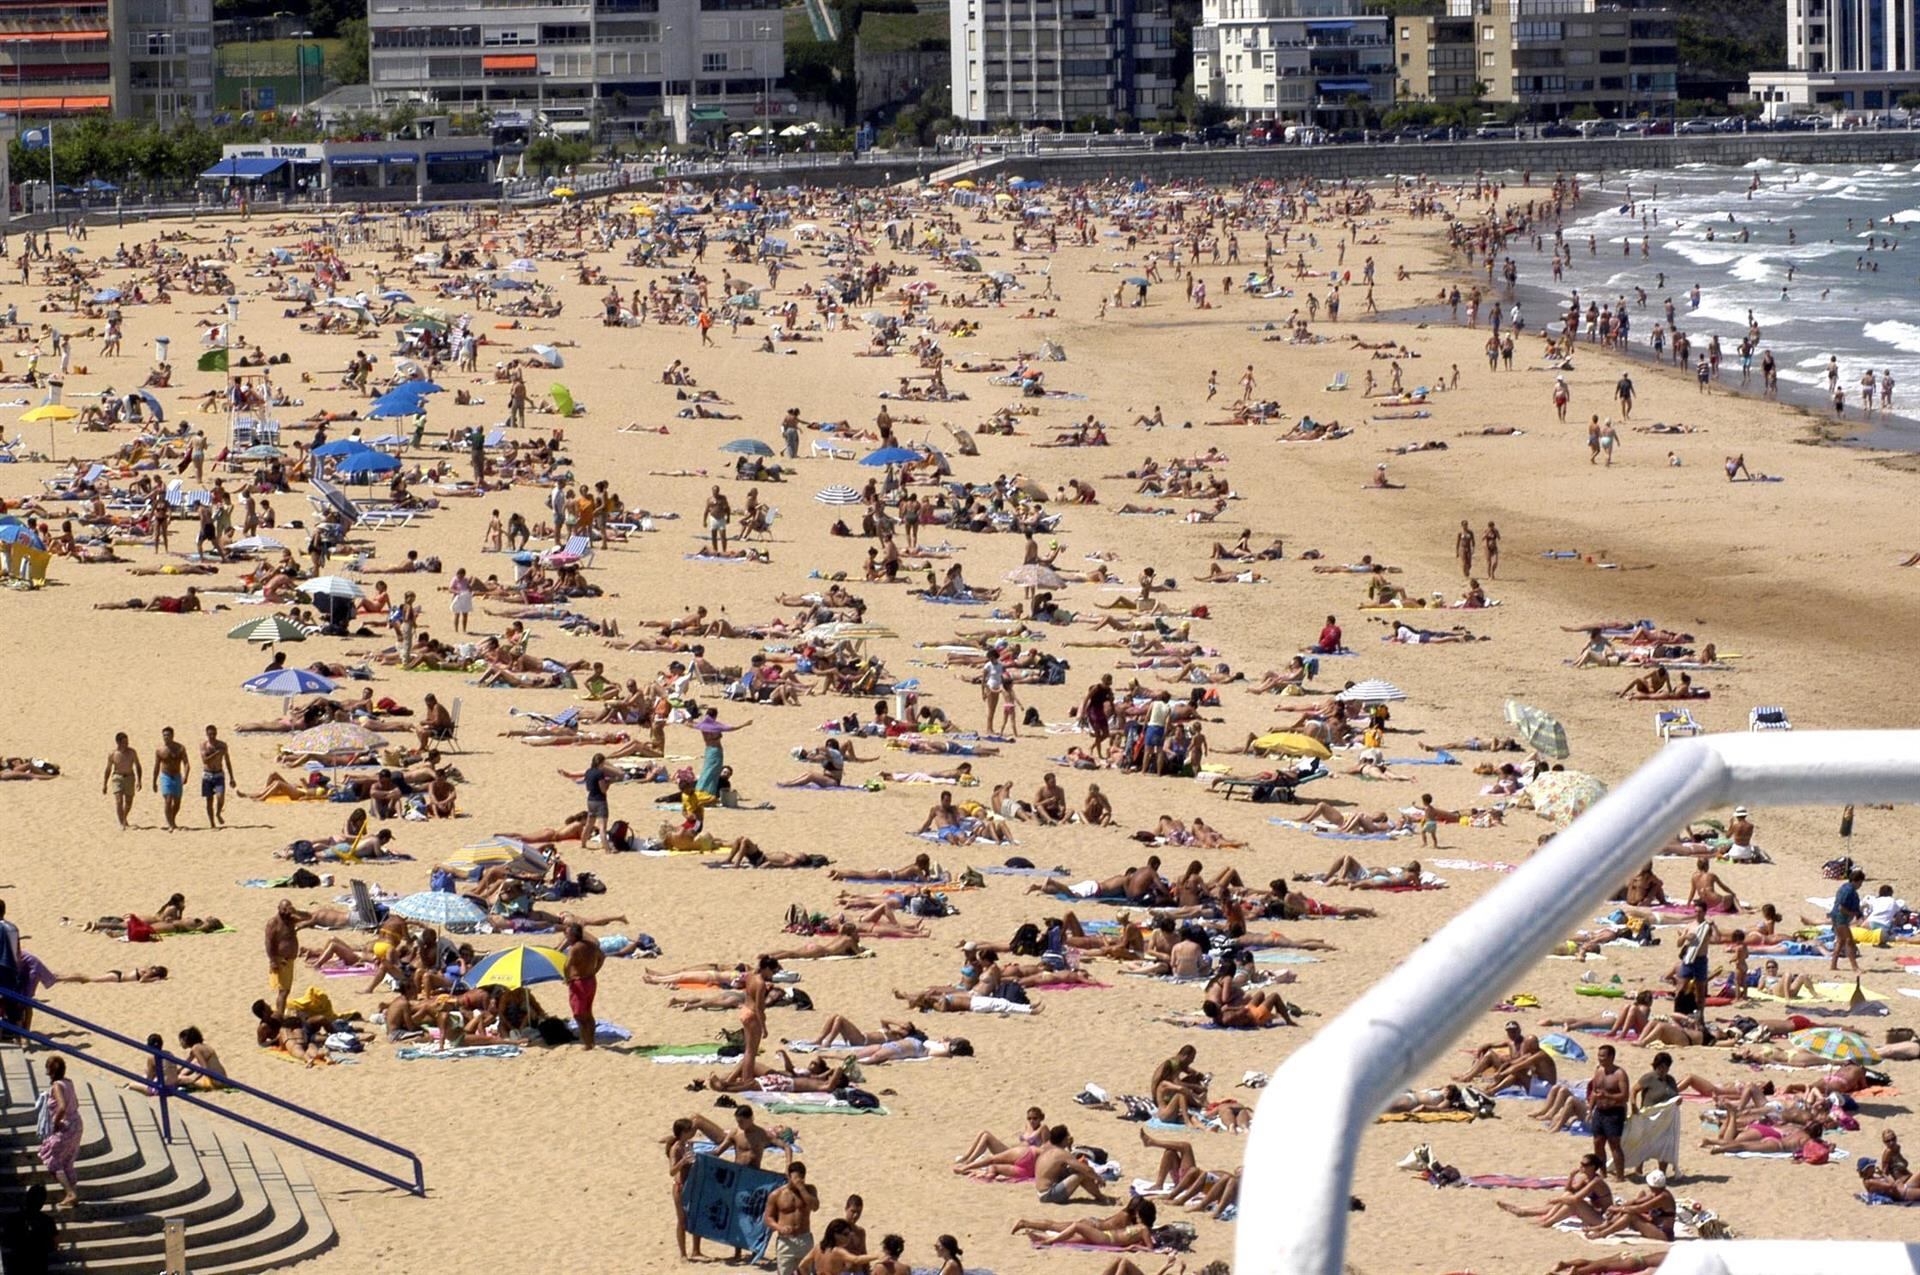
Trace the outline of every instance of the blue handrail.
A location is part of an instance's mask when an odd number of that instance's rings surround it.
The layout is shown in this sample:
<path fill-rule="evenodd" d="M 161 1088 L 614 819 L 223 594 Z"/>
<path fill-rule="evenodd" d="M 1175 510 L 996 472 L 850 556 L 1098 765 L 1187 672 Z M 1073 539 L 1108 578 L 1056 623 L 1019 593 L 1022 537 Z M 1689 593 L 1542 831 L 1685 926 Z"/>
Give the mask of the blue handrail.
<path fill-rule="evenodd" d="M 0 1029 L 111 1073 L 158 1098 L 162 1139 L 172 1141 L 168 1101 L 183 1101 L 259 1133 L 287 1143 L 419 1197 L 426 1196 L 423 1164 L 416 1153 L 372 1134 L 298 1106 L 228 1076 L 216 1076 L 193 1063 L 5 987 L 0 987 L 0 998 L 92 1031 L 147 1056 L 152 1062 L 155 1080 L 0 1018 Z M 205 1075 L 217 1081 L 222 1089 L 241 1092 L 402 1158 L 412 1166 L 412 1181 L 245 1116 L 158 1078 L 165 1076 L 164 1064 L 170 1064 L 183 1072 Z"/>

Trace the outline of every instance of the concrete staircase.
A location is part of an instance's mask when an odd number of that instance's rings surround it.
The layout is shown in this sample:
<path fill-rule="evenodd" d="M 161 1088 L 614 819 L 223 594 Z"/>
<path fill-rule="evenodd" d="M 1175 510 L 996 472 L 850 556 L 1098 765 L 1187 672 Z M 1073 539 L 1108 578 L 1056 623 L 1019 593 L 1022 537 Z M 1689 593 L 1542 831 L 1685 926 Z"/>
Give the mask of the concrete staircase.
<path fill-rule="evenodd" d="M 163 1224 L 172 1217 L 184 1221 L 188 1269 L 195 1275 L 238 1275 L 286 1267 L 330 1248 L 338 1237 L 315 1188 L 303 1172 L 278 1162 L 264 1147 L 207 1127 L 222 1121 L 193 1113 L 184 1103 L 171 1106 L 172 1142 L 162 1139 L 156 1102 L 141 1094 L 85 1080 L 86 1065 L 70 1066 L 86 1128 L 77 1169 L 81 1201 L 73 1213 L 58 1212 L 60 1253 L 56 1269 L 155 1275 L 165 1270 Z M 0 1047 L 0 1212 L 13 1208 L 30 1182 L 48 1180 L 35 1152 L 34 1104 L 45 1077 L 37 1061 L 46 1055 Z"/>

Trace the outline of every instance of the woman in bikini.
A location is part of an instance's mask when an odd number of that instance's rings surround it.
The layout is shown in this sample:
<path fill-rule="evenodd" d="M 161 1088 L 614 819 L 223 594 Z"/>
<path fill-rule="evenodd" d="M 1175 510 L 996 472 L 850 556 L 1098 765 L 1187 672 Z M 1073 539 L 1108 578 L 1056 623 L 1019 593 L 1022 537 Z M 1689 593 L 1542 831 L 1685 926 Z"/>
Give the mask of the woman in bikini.
<path fill-rule="evenodd" d="M 1503 1201 L 1496 1202 L 1498 1207 L 1514 1216 L 1537 1219 L 1536 1225 L 1547 1230 L 1570 1218 L 1576 1218 L 1587 1228 L 1601 1225 L 1613 1203 L 1612 1192 L 1606 1181 L 1603 1162 L 1598 1155 L 1587 1153 L 1569 1176 L 1564 1193 L 1549 1200 L 1539 1207 L 1526 1208 Z"/>
<path fill-rule="evenodd" d="M 1039 1149 L 1046 1141 L 1045 1113 L 1038 1107 L 1030 1107 L 1025 1114 L 1027 1125 L 1010 1143 L 1004 1142 L 989 1130 L 977 1134 L 967 1153 L 957 1159 L 953 1172 L 961 1174 L 1010 1166 L 1019 1168 L 1024 1156 L 1024 1172 L 1006 1173 L 993 1172 L 992 1176 L 1031 1179 L 1033 1164 Z"/>
<path fill-rule="evenodd" d="M 169 975 L 166 966 L 154 965 L 134 968 L 128 971 L 110 970 L 102 975 L 77 975 L 71 974 L 59 976 L 58 981 L 76 983 L 147 983 L 165 981 Z"/>
<path fill-rule="evenodd" d="M 1134 1196 L 1120 1212 L 1102 1219 L 1081 1219 L 1062 1224 L 1051 1220 L 1019 1220 L 1013 1225 L 1012 1234 L 1029 1233 L 1039 1246 L 1052 1246 L 1064 1243 L 1091 1245 L 1111 1249 L 1147 1251 L 1154 1247 L 1152 1228 L 1157 1215 L 1157 1207 L 1152 1201 Z"/>

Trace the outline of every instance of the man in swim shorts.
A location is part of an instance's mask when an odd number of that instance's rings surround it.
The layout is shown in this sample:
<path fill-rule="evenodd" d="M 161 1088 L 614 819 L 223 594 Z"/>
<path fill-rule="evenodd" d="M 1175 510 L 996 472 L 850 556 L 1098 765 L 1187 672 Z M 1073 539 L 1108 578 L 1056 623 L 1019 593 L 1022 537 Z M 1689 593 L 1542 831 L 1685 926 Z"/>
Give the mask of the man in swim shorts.
<path fill-rule="evenodd" d="M 228 746 L 225 741 L 219 739 L 216 726 L 209 725 L 205 728 L 206 740 L 201 746 L 202 774 L 200 786 L 201 795 L 205 801 L 210 827 L 220 827 L 224 815 L 225 796 L 232 777 L 232 763 Z"/>
<path fill-rule="evenodd" d="M 162 742 L 154 757 L 154 788 L 162 796 L 163 810 L 168 831 L 178 830 L 177 820 L 185 790 L 185 783 L 191 764 L 190 757 L 185 747 L 176 740 L 173 728 L 169 726 L 162 729 Z"/>
<path fill-rule="evenodd" d="M 124 732 L 117 732 L 115 738 L 115 749 L 110 753 L 103 776 L 102 792 L 107 794 L 110 785 L 119 824 L 125 830 L 128 826 L 128 817 L 140 783 L 142 767 L 137 752 L 132 749 L 128 735 Z"/>
<path fill-rule="evenodd" d="M 585 936 L 583 927 L 577 921 L 567 924 L 565 933 L 568 941 L 565 974 L 568 986 L 569 1004 L 583 1049 L 590 1050 L 594 1047 L 596 1024 L 593 1015 L 593 1005 L 597 990 L 597 976 L 605 957 L 597 942 Z"/>

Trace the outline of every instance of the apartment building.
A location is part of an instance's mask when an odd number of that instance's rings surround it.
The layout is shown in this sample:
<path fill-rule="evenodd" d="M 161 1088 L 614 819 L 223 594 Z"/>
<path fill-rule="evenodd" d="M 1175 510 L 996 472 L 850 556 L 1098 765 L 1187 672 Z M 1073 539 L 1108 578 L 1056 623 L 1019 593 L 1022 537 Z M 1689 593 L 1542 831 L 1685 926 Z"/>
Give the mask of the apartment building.
<path fill-rule="evenodd" d="M 1383 109 L 1392 103 L 1396 81 L 1392 24 L 1388 16 L 1363 13 L 1360 0 L 1204 0 L 1201 25 L 1194 30 L 1194 81 L 1200 97 L 1239 115 L 1333 121 L 1356 95 Z"/>
<path fill-rule="evenodd" d="M 210 117 L 214 103 L 212 0 L 80 0 L 62 5 L 39 0 L 0 0 L 0 111 L 33 120 L 107 111 L 121 118 L 153 118 L 165 123 Z"/>
<path fill-rule="evenodd" d="M 790 112 L 792 99 L 776 90 L 784 71 L 784 19 L 775 0 L 369 0 L 370 80 L 377 106 L 417 101 L 434 110 L 531 111 L 557 133 L 620 132 L 668 110 L 676 102 L 689 108 L 695 120 L 712 125 Z"/>
<path fill-rule="evenodd" d="M 1535 119 L 1557 118 L 1585 104 L 1607 117 L 1629 117 L 1658 111 L 1676 101 L 1677 45 L 1675 14 L 1670 10 L 1626 1 L 1609 5 L 1601 0 L 1451 0 L 1446 16 L 1394 18 L 1399 96 L 1406 100 L 1438 102 L 1482 101 L 1520 105 Z"/>
<path fill-rule="evenodd" d="M 971 123 L 1069 124 L 1081 118 L 1153 120 L 1173 114 L 1177 84 L 1173 74 L 1173 24 L 1169 0 L 951 0 L 950 13 L 952 114 Z"/>
<path fill-rule="evenodd" d="M 1920 0 L 1787 0 L 1788 71 L 1754 72 L 1749 78 L 1751 93 L 1775 114 L 1791 113 L 1792 108 L 1864 110 L 1882 110 L 1897 105 L 1900 97 L 1920 90 Z"/>

